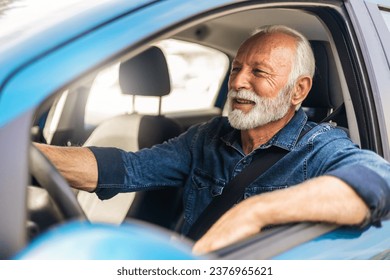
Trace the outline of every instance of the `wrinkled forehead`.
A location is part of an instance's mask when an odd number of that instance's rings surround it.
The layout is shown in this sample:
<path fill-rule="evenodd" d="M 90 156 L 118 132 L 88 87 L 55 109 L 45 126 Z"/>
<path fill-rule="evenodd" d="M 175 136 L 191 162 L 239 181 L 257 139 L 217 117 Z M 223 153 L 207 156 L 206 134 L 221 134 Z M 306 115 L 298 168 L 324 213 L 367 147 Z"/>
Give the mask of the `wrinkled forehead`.
<path fill-rule="evenodd" d="M 256 34 L 246 40 L 240 47 L 235 58 L 235 61 L 241 63 L 246 63 L 250 64 L 255 63 L 265 63 L 274 64 L 275 67 L 278 67 L 282 65 L 289 64 L 293 63 L 295 56 L 296 48 L 297 43 L 295 38 L 287 34 L 281 33 L 268 33 L 266 34 Z"/>

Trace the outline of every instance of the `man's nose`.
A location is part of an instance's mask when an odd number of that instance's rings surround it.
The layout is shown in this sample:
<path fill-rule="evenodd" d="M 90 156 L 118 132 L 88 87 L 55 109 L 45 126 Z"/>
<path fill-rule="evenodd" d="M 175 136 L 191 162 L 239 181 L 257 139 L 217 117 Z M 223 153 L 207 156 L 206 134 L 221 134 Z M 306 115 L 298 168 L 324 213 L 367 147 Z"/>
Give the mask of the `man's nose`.
<path fill-rule="evenodd" d="M 230 76 L 230 88 L 236 91 L 243 89 L 249 90 L 251 87 L 249 78 L 248 73 L 244 73 L 246 72 L 242 70 Z"/>

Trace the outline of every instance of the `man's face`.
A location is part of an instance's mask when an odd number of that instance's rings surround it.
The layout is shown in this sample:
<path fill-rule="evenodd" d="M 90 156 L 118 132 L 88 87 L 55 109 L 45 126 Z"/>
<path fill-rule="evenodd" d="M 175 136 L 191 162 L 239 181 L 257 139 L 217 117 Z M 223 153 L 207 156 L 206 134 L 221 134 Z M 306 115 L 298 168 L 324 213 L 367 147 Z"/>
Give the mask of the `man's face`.
<path fill-rule="evenodd" d="M 287 111 L 292 108 L 291 101 L 292 86 L 288 84 L 295 54 L 296 43 L 292 37 L 284 34 L 268 34 L 264 35 L 256 35 L 245 42 L 240 48 L 233 62 L 229 82 L 229 93 L 228 97 L 229 113 L 229 119 L 233 127 L 240 129 L 251 129 L 279 119 L 286 115 Z"/>

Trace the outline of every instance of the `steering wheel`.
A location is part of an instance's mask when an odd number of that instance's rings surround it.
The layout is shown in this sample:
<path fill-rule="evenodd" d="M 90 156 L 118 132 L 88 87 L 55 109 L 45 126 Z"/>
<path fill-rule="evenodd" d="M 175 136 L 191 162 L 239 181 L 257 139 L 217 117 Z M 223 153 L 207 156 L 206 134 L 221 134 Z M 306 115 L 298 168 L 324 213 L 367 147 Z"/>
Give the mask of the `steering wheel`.
<path fill-rule="evenodd" d="M 53 200 L 63 215 L 65 219 L 79 219 L 87 220 L 86 216 L 77 200 L 77 199 L 71 188 L 67 182 L 57 169 L 37 147 L 32 143 L 30 147 L 29 165 L 31 175 L 35 178 L 42 188 L 46 189 L 49 195 Z"/>

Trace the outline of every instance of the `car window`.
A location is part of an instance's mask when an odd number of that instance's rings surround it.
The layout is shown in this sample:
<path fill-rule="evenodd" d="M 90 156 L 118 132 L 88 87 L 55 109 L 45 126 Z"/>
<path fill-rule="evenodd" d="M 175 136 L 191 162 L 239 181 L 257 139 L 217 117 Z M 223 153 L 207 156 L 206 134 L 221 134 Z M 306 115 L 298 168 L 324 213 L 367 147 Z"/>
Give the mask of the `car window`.
<path fill-rule="evenodd" d="M 386 9 L 382 9 L 381 12 L 382 15 L 389 31 L 390 31 L 390 10 Z"/>
<path fill-rule="evenodd" d="M 388 6 L 389 2 L 388 0 L 367 0 L 367 2 L 373 2 L 373 3 L 386 5 L 387 4 Z"/>
<path fill-rule="evenodd" d="M 229 61 L 227 56 L 219 51 L 192 43 L 170 39 L 162 41 L 157 44 L 163 51 L 166 56 L 171 78 L 171 83 L 172 89 L 170 94 L 162 98 L 161 113 L 167 113 L 205 109 L 209 109 L 213 107 L 221 84 L 227 72 Z M 145 97 L 137 96 L 133 107 L 132 96 L 122 94 L 118 82 L 118 76 L 119 64 L 116 64 L 106 69 L 102 70 L 97 76 L 92 86 L 86 107 L 85 120 L 86 125 L 96 125 L 106 119 L 116 115 L 134 111 L 145 114 L 158 114 L 159 97 Z"/>
<path fill-rule="evenodd" d="M 367 0 L 367 2 L 371 2 L 375 4 L 378 4 L 379 7 L 382 15 L 389 30 L 390 30 L 390 1 L 388 0 Z"/>

